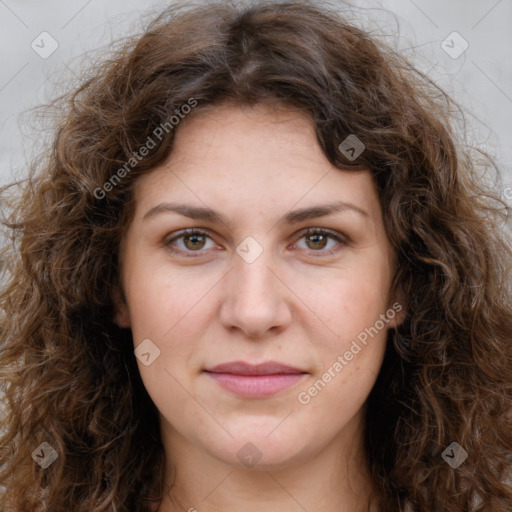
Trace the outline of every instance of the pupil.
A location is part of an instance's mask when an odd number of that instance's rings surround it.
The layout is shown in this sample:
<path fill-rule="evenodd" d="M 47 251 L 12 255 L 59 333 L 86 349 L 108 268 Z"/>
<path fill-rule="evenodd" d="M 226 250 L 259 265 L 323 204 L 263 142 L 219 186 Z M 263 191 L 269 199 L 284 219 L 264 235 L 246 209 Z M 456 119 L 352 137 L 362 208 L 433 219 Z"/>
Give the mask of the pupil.
<path fill-rule="evenodd" d="M 201 235 L 190 235 L 187 237 L 187 241 L 192 242 L 190 243 L 191 247 L 188 248 L 198 248 L 198 244 L 202 247 L 201 243 L 205 244 L 204 243 L 204 240 L 199 240 L 205 238 Z"/>
<path fill-rule="evenodd" d="M 320 244 L 320 247 L 315 247 L 318 248 L 324 248 L 326 244 L 326 237 L 323 235 L 311 235 L 310 238 L 310 242 L 311 240 L 313 244 Z"/>

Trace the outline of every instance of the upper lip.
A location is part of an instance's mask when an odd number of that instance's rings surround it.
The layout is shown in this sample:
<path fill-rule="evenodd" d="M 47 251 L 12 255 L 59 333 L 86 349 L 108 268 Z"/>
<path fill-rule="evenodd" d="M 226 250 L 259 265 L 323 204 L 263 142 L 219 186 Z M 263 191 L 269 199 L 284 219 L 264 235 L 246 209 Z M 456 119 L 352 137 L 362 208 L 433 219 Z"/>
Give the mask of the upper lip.
<path fill-rule="evenodd" d="M 292 374 L 302 374 L 307 372 L 294 367 L 277 362 L 272 361 L 255 365 L 242 361 L 236 361 L 218 365 L 212 368 L 204 370 L 211 373 L 225 373 L 241 375 L 254 375 L 252 376 L 265 375 Z"/>

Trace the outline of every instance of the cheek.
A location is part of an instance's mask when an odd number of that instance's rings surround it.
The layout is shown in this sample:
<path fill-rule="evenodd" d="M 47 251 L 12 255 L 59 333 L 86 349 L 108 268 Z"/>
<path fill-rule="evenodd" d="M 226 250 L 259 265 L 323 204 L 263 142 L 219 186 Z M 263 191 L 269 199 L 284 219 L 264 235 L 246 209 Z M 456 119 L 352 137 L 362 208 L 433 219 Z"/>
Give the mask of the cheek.
<path fill-rule="evenodd" d="M 149 263 L 141 257 L 135 257 L 127 263 L 124 283 L 126 297 L 130 307 L 130 316 L 135 344 L 140 339 L 153 337 L 164 345 L 175 330 L 180 329 L 180 335 L 186 335 L 187 326 L 196 325 L 204 315 L 204 309 L 208 301 L 208 295 L 215 287 L 218 277 L 205 275 L 199 276 L 200 269 L 191 268 L 186 271 L 173 269 L 170 265 L 153 261 Z"/>
<path fill-rule="evenodd" d="M 134 258 L 131 265 L 132 273 L 127 272 L 125 282 L 125 294 L 130 305 L 131 327 L 135 348 L 145 339 L 151 340 L 159 349 L 159 356 L 151 365 L 145 366 L 141 361 L 137 361 L 141 377 L 146 388 L 158 408 L 168 407 L 169 396 L 173 397 L 173 409 L 182 412 L 190 407 L 190 398 L 179 383 L 189 389 L 191 375 L 199 366 L 197 362 L 197 342 L 203 332 L 207 331 L 212 309 L 211 301 L 215 294 L 215 286 L 220 284 L 218 275 L 199 275 L 199 266 L 196 277 L 194 268 L 173 271 L 168 264 L 146 264 L 146 260 Z"/>
<path fill-rule="evenodd" d="M 336 416 L 342 410 L 349 415 L 357 410 L 365 401 L 375 382 L 383 361 L 390 323 L 394 315 L 388 303 L 388 295 L 390 275 L 387 267 L 380 261 L 353 269 L 335 282 L 329 283 L 328 290 L 322 297 L 318 296 L 318 311 L 324 312 L 325 321 L 332 332 L 330 336 L 321 338 L 321 348 L 322 372 L 315 388 L 310 390 L 317 406 L 324 406 L 327 414 Z M 329 404 L 338 404 L 331 408 Z"/>
<path fill-rule="evenodd" d="M 143 260 L 132 260 L 132 273 L 127 272 L 125 282 L 125 294 L 130 307 L 131 327 L 135 348 L 144 340 L 149 339 L 158 347 L 159 355 L 149 366 L 144 365 L 141 360 L 137 361 L 140 374 L 146 389 L 159 410 L 166 410 L 168 414 L 185 414 L 191 417 L 196 413 L 189 395 L 184 389 L 189 387 L 190 376 L 187 372 L 196 347 L 194 343 L 198 332 L 205 329 L 205 309 L 208 303 L 208 291 L 213 285 L 208 282 L 198 282 L 183 272 L 170 272 L 167 265 L 147 265 Z"/>
<path fill-rule="evenodd" d="M 388 276 L 384 269 L 381 273 L 373 268 L 373 272 L 355 268 L 340 274 L 336 279 L 328 278 L 318 281 L 318 286 L 302 290 L 301 295 L 306 298 L 305 302 L 312 312 L 318 316 L 330 334 L 326 340 L 331 349 L 341 349 L 360 333 L 374 325 L 379 319 L 381 314 L 385 314 L 389 307 L 387 300 L 389 283 Z"/>
<path fill-rule="evenodd" d="M 317 304 L 319 315 L 329 328 L 328 334 L 319 332 L 315 342 L 318 365 L 316 374 L 307 386 L 300 389 L 301 395 L 297 397 L 299 402 L 307 407 L 311 406 L 320 414 L 324 416 L 323 422 L 334 434 L 346 418 L 352 417 L 364 403 L 374 385 L 383 362 L 388 334 L 389 325 L 381 320 L 381 315 L 385 315 L 389 310 L 384 294 L 376 290 L 374 279 L 354 279 L 337 282 L 322 299 L 318 298 Z"/>

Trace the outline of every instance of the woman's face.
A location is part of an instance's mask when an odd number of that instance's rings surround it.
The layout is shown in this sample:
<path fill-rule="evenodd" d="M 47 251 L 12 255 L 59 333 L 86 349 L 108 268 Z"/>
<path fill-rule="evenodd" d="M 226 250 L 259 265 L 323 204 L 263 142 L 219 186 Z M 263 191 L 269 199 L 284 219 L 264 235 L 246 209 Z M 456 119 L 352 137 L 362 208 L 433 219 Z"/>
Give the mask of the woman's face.
<path fill-rule="evenodd" d="M 383 359 L 388 329 L 397 325 L 400 307 L 389 294 L 392 272 L 392 253 L 384 228 L 377 192 L 369 172 L 344 172 L 330 165 L 317 143 L 312 122 L 302 114 L 279 112 L 264 106 L 245 108 L 223 105 L 207 113 L 192 114 L 178 129 L 172 154 L 166 163 L 139 179 L 135 186 L 136 212 L 121 246 L 122 281 L 126 303 L 119 303 L 115 321 L 123 327 L 131 327 L 142 380 L 160 413 L 163 437 L 169 447 L 189 446 L 204 455 L 228 463 L 274 467 L 309 460 L 328 446 L 349 445 L 362 427 L 363 405 L 375 381 Z M 252 365 L 273 364 L 259 369 L 260 376 Z M 201 232 L 183 235 L 183 229 Z M 215 368 L 233 362 L 231 367 Z"/>

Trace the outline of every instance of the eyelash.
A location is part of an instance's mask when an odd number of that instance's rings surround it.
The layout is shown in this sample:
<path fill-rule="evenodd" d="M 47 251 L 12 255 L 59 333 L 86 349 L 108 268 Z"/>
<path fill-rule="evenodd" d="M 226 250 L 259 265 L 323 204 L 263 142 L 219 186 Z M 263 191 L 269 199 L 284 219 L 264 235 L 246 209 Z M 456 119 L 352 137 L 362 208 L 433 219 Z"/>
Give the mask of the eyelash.
<path fill-rule="evenodd" d="M 200 250 L 196 251 L 177 249 L 172 245 L 175 241 L 183 238 L 187 236 L 195 236 L 193 235 L 205 236 L 211 239 L 212 238 L 208 232 L 198 229 L 187 229 L 178 233 L 171 238 L 164 241 L 163 245 L 174 253 L 185 254 L 189 257 L 201 257 L 206 250 Z M 300 233 L 298 240 L 311 235 L 321 235 L 326 236 L 339 242 L 341 246 L 345 246 L 347 243 L 347 239 L 337 232 L 322 228 L 308 228 Z M 338 247 L 327 250 L 308 250 L 313 253 L 320 253 L 320 256 L 331 255 L 338 251 L 340 247 Z M 198 253 L 195 256 L 194 253 Z"/>

